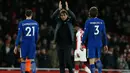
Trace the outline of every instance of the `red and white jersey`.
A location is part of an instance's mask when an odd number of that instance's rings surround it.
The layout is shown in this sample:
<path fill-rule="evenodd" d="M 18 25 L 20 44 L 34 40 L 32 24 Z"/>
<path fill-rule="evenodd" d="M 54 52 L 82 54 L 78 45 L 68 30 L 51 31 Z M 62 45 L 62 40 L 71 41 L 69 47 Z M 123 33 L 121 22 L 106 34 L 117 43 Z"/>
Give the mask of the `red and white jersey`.
<path fill-rule="evenodd" d="M 76 34 L 76 49 L 74 50 L 80 50 L 82 41 L 82 37 L 84 32 L 82 29 L 79 29 Z"/>

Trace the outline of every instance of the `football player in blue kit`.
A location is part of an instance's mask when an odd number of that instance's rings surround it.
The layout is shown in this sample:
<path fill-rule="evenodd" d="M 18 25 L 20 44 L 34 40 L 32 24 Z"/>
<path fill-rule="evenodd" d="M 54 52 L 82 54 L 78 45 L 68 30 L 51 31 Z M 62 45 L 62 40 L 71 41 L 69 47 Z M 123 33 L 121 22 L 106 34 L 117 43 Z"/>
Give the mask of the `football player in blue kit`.
<path fill-rule="evenodd" d="M 88 49 L 88 55 L 90 66 L 91 73 L 95 73 L 95 65 L 96 63 L 96 67 L 98 68 L 98 73 L 102 73 L 102 64 L 100 58 L 101 54 L 101 50 L 104 45 L 104 50 L 106 51 L 108 50 L 107 43 L 107 38 L 106 34 L 105 25 L 104 21 L 101 19 L 97 18 L 98 14 L 98 8 L 94 6 L 95 7 L 91 7 L 89 11 L 89 16 L 91 17 L 87 20 L 86 21 L 84 29 L 84 33 L 82 39 L 82 46 L 85 42 L 86 39 L 87 41 L 87 45 L 86 45 Z"/>
<path fill-rule="evenodd" d="M 14 52 L 16 55 L 18 50 L 17 47 L 20 41 L 21 45 L 19 46 L 21 47 L 20 52 L 20 57 L 22 58 L 21 63 L 21 68 L 20 66 L 21 70 L 21 73 L 25 73 L 25 61 L 27 57 L 31 62 L 31 65 L 32 73 L 36 73 L 36 66 L 34 58 L 35 60 L 36 45 L 36 43 L 38 39 L 39 31 L 39 24 L 34 20 L 32 20 L 33 13 L 32 10 L 26 10 L 25 13 L 26 19 L 20 22 L 18 27 L 18 31 L 17 38 L 15 44 Z"/>

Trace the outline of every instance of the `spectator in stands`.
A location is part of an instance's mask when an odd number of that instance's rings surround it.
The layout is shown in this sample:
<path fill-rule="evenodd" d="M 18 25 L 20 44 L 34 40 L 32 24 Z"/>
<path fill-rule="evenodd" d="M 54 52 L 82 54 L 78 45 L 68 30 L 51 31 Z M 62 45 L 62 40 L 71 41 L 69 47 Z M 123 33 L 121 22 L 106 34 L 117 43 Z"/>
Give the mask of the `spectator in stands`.
<path fill-rule="evenodd" d="M 53 68 L 57 68 L 59 66 L 58 62 L 59 64 L 57 54 L 56 45 L 52 40 L 50 44 L 50 48 L 48 52 L 48 53 L 51 59 L 51 67 Z"/>
<path fill-rule="evenodd" d="M 109 52 L 104 53 L 103 55 L 104 55 L 102 60 L 103 62 L 103 67 L 107 69 L 115 69 L 116 67 L 116 59 L 113 53 L 114 48 L 112 47 L 110 47 L 108 51 Z"/>
<path fill-rule="evenodd" d="M 42 48 L 43 48 L 47 50 L 48 50 L 48 41 L 45 37 L 42 41 L 41 49 Z"/>
<path fill-rule="evenodd" d="M 2 64 L 2 58 L 3 60 L 2 56 L 3 57 L 2 53 L 3 43 L 2 39 L 0 37 L 0 68 Z"/>
<path fill-rule="evenodd" d="M 6 40 L 5 45 L 2 49 L 2 53 L 3 51 L 2 56 L 3 54 L 2 60 L 3 58 L 2 63 L 2 67 L 12 67 L 14 65 L 15 57 L 14 59 L 13 49 L 14 48 L 10 47 L 10 41 L 8 40 Z"/>
<path fill-rule="evenodd" d="M 47 25 L 48 25 L 46 21 L 42 24 L 41 23 L 40 30 L 40 36 L 43 38 L 47 38 L 48 30 Z M 43 33 L 44 33 L 44 34 L 43 35 Z"/>
<path fill-rule="evenodd" d="M 40 54 L 37 55 L 38 63 L 38 67 L 41 68 L 50 68 L 51 66 L 51 62 L 49 61 L 51 61 L 50 57 L 47 52 L 46 49 L 45 50 L 44 48 L 40 50 Z"/>
<path fill-rule="evenodd" d="M 114 48 L 115 48 L 114 51 L 114 53 L 113 53 L 116 58 L 117 59 L 120 55 L 121 51 L 120 53 L 120 48 L 117 44 Z"/>
<path fill-rule="evenodd" d="M 118 57 L 117 62 L 117 68 L 120 69 L 129 69 L 127 62 L 123 54 L 122 54 Z"/>
<path fill-rule="evenodd" d="M 130 52 L 129 51 L 126 61 L 127 59 L 128 66 L 130 70 Z"/>

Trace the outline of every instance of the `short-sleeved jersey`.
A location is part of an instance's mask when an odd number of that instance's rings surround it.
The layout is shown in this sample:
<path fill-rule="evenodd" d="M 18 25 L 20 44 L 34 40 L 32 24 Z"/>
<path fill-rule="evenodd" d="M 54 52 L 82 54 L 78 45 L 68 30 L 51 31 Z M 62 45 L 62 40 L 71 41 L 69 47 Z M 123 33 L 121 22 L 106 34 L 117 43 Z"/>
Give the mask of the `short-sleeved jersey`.
<path fill-rule="evenodd" d="M 15 44 L 17 46 L 19 42 L 21 37 L 22 37 L 21 42 L 24 41 L 31 43 L 36 43 L 38 39 L 39 27 L 38 23 L 34 20 L 28 19 L 24 20 L 19 23 L 18 29 L 18 33 L 17 38 Z"/>
<path fill-rule="evenodd" d="M 103 45 L 107 45 L 107 39 L 105 27 L 105 24 L 103 20 L 98 18 L 92 18 L 88 19 L 85 23 L 84 32 L 82 40 L 82 45 L 84 43 L 87 38 L 88 42 L 87 40 L 87 46 L 90 47 L 92 46 L 97 47 L 101 47 Z"/>

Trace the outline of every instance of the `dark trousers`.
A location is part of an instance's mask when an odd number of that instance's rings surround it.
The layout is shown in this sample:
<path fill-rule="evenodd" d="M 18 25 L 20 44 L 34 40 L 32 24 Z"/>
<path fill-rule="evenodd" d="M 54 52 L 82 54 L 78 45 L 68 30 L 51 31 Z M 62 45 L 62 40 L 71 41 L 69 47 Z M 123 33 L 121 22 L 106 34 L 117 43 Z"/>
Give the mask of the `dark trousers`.
<path fill-rule="evenodd" d="M 70 46 L 63 46 L 65 47 L 61 46 L 59 46 L 58 45 L 57 50 L 59 61 L 60 73 L 65 73 L 65 68 L 67 67 L 69 69 L 69 73 L 73 73 L 73 69 L 71 55 L 71 51 L 72 47 Z"/>

